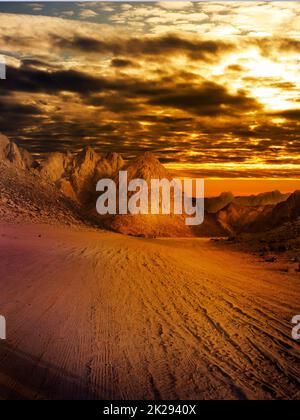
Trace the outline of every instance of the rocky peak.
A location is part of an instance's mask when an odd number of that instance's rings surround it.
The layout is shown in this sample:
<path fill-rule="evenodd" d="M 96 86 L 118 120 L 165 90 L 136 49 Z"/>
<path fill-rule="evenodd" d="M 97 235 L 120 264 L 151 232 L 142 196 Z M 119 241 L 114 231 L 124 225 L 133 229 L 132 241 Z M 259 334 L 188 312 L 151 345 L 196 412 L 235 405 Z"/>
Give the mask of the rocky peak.
<path fill-rule="evenodd" d="M 145 179 L 148 183 L 152 179 L 171 179 L 171 175 L 167 170 L 154 155 L 150 152 L 146 152 L 128 164 L 127 168 L 128 174 L 128 179 L 136 178 Z"/>
<path fill-rule="evenodd" d="M 0 159 L 3 161 L 9 162 L 17 168 L 24 169 L 28 169 L 32 167 L 33 160 L 31 154 L 23 148 L 19 147 L 13 142 L 9 141 L 7 137 L 1 134 L 0 135 Z"/>
<path fill-rule="evenodd" d="M 89 146 L 85 147 L 84 148 L 84 149 L 76 155 L 75 160 L 75 166 L 77 165 L 78 168 L 83 167 L 91 169 L 94 169 L 95 167 L 96 162 L 99 160 L 99 156 L 97 155 L 96 151 Z"/>
<path fill-rule="evenodd" d="M 40 174 L 45 177 L 46 177 L 55 182 L 59 180 L 64 174 L 66 169 L 66 155 L 63 153 L 58 152 L 54 152 L 49 154 L 47 158 L 43 161 L 41 162 L 39 170 L 40 170 Z"/>

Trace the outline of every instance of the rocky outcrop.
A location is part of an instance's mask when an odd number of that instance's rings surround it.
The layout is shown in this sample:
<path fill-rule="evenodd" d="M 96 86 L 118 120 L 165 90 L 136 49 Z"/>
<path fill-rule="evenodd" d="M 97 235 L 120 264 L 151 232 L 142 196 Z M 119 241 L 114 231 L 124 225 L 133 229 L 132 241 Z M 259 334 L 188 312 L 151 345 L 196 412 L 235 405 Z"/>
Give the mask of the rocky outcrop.
<path fill-rule="evenodd" d="M 56 182 L 63 178 L 72 160 L 72 155 L 67 153 L 54 152 L 49 154 L 47 158 L 40 163 L 39 167 L 39 171 L 42 177 L 48 178 L 50 181 Z"/>
<path fill-rule="evenodd" d="M 96 184 L 99 179 L 105 177 L 112 177 L 123 167 L 124 162 L 121 156 L 116 153 L 99 154 L 89 146 L 76 154 L 66 153 L 52 153 L 44 160 L 39 164 L 39 171 L 42 177 L 45 177 L 54 182 L 59 189 L 66 195 L 86 207 L 90 207 L 95 205 Z"/>
<path fill-rule="evenodd" d="M 261 221 L 269 217 L 272 211 L 273 206 L 243 206 L 233 202 L 217 213 L 216 218 L 217 221 L 228 234 L 233 235 L 242 232 L 256 232 L 259 228 L 260 221 Z"/>
<path fill-rule="evenodd" d="M 240 196 L 236 197 L 230 192 L 225 192 L 221 193 L 218 197 L 212 197 L 206 198 L 205 203 L 205 208 L 208 213 L 216 213 L 228 206 L 230 203 L 243 207 L 258 207 L 271 205 L 275 205 L 285 201 L 290 197 L 290 193 L 284 194 L 277 190 L 269 192 L 261 193 L 256 195 L 244 196 Z"/>
<path fill-rule="evenodd" d="M 273 210 L 267 226 L 272 227 L 276 227 L 281 225 L 287 222 L 293 222 L 300 217 L 300 190 L 297 190 L 289 196 L 289 198 L 285 201 L 276 205 Z"/>
<path fill-rule="evenodd" d="M 216 213 L 234 201 L 234 195 L 230 192 L 223 192 L 217 197 L 212 197 L 206 198 L 205 203 L 205 208 L 208 214 L 209 213 Z"/>
<path fill-rule="evenodd" d="M 258 206 L 275 205 L 288 199 L 291 193 L 283 194 L 278 190 L 274 190 L 269 192 L 261 193 L 257 195 L 243 196 L 234 198 L 234 202 L 241 205 L 248 206 Z"/>
<path fill-rule="evenodd" d="M 149 206 L 148 210 L 149 214 L 136 214 L 118 215 L 104 218 L 104 222 L 107 227 L 113 230 L 124 234 L 148 237 L 185 237 L 194 235 L 190 227 L 185 224 L 185 215 L 174 214 L 173 208 L 174 196 L 171 188 L 170 204 L 171 202 L 171 213 L 169 214 L 151 214 L 150 204 L 151 202 L 151 180 L 156 179 L 163 179 L 172 180 L 172 176 L 167 170 L 152 153 L 146 152 L 146 153 L 131 161 L 126 166 L 128 179 L 128 183 L 134 179 L 141 179 L 147 182 L 148 190 L 148 200 Z M 162 201 L 160 196 L 159 203 L 159 208 L 161 213 Z M 129 199 L 135 192 L 128 193 Z"/>
<path fill-rule="evenodd" d="M 0 160 L 5 163 L 13 164 L 16 168 L 23 169 L 29 169 L 32 167 L 33 161 L 31 154 L 23 148 L 19 147 L 13 142 L 9 141 L 7 137 L 0 134 Z"/>
<path fill-rule="evenodd" d="M 274 191 L 247 197 L 234 197 L 232 193 L 222 193 L 219 197 L 206 199 L 205 206 L 205 218 L 203 224 L 192 228 L 186 225 L 185 220 L 186 215 L 179 215 L 174 213 L 173 204 L 173 192 L 171 188 L 171 214 L 161 214 L 162 204 L 161 196 L 159 203 L 160 214 L 152 214 L 149 207 L 149 214 L 100 216 L 96 212 L 96 203 L 99 193 L 96 192 L 96 184 L 102 178 L 110 178 L 115 180 L 118 188 L 118 176 L 120 170 L 126 169 L 128 177 L 128 183 L 134 179 L 141 179 L 147 182 L 149 196 L 147 205 L 151 204 L 151 179 L 166 179 L 171 180 L 172 176 L 153 154 L 148 152 L 125 164 L 121 156 L 116 153 L 98 153 L 90 147 L 86 147 L 78 153 L 67 153 L 54 152 L 38 162 L 34 161 L 30 153 L 9 140 L 6 136 L 0 134 L 0 159 L 2 180 L 9 173 L 25 180 L 22 184 L 18 181 L 17 187 L 26 190 L 26 179 L 30 177 L 31 187 L 35 182 L 38 190 L 42 184 L 45 195 L 48 185 L 49 191 L 58 191 L 57 197 L 66 197 L 79 205 L 83 215 L 87 220 L 91 217 L 101 225 L 121 233 L 148 237 L 165 236 L 214 236 L 235 235 L 243 233 L 254 233 L 267 232 L 289 223 L 295 223 L 300 217 L 300 191 L 296 191 L 292 194 L 282 194 L 278 191 Z M 40 204 L 35 201 L 36 194 L 32 194 L 33 200 L 33 207 L 39 211 Z M 135 193 L 130 192 L 128 198 Z"/>
<path fill-rule="evenodd" d="M 16 165 L 4 163 L 0 161 L 0 218 L 3 223 L 28 223 L 73 226 L 83 226 L 89 224 L 88 220 L 84 218 L 82 213 L 76 204 L 63 195 L 51 182 L 44 179 L 39 176 L 38 172 L 20 169 Z"/>
<path fill-rule="evenodd" d="M 240 204 L 234 201 L 218 212 L 216 214 L 216 220 L 229 234 L 252 233 L 257 233 L 266 232 L 283 225 L 288 222 L 295 222 L 300 216 L 300 191 L 296 191 L 291 194 L 287 194 L 287 199 L 276 204 L 260 205 L 261 206 L 248 205 L 248 206 Z M 276 195 L 278 199 L 284 195 L 280 193 Z"/>

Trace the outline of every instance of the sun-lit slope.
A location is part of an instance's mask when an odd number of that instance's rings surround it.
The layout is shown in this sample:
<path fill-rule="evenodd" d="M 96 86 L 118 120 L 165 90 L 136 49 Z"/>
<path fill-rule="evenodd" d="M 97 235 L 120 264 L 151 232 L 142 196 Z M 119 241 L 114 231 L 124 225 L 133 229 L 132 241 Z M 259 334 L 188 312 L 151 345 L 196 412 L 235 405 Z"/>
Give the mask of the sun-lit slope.
<path fill-rule="evenodd" d="M 151 180 L 161 180 L 166 179 L 172 182 L 172 176 L 154 155 L 149 152 L 147 152 L 132 160 L 123 168 L 127 171 L 128 182 L 138 179 L 144 180 L 148 188 L 148 214 L 117 214 L 114 216 L 102 218 L 98 216 L 99 220 L 103 223 L 105 227 L 114 231 L 128 235 L 150 237 L 190 237 L 194 235 L 193 231 L 185 222 L 185 214 L 175 214 L 174 209 L 174 192 L 172 188 L 170 190 L 170 214 L 162 214 L 162 198 L 160 194 L 158 205 L 160 214 L 151 214 L 151 193 L 152 189 L 151 184 Z M 117 183 L 117 189 L 119 194 L 119 180 L 117 175 L 116 179 Z M 128 198 L 134 194 L 130 192 Z"/>
<path fill-rule="evenodd" d="M 90 147 L 86 147 L 78 153 L 57 153 L 59 152 L 50 153 L 44 161 L 40 162 L 39 166 L 37 170 L 41 177 L 48 179 L 53 183 L 68 197 L 88 208 L 94 207 L 97 196 L 96 193 L 96 185 L 100 178 L 104 178 L 111 177 L 121 169 L 124 164 L 122 157 L 116 153 L 108 153 L 100 154 Z"/>
<path fill-rule="evenodd" d="M 76 204 L 66 197 L 54 186 L 46 180 L 40 177 L 33 171 L 26 171 L 21 167 L 8 163 L 0 161 L 0 219 L 2 223 L 39 223 L 71 225 L 86 226 L 90 221 L 84 220 L 79 208 Z"/>
<path fill-rule="evenodd" d="M 74 232 L 37 225 L 26 228 L 1 227 L 0 240 L 0 312 L 7 317 L 8 339 L 0 342 L 0 398 L 7 398 L 204 398 L 299 398 L 300 367 L 299 360 L 299 344 L 291 339 L 291 317 L 299 312 L 300 286 L 298 277 L 275 272 L 255 264 L 251 257 L 221 250 L 207 240 L 191 239 L 152 240 L 99 232 Z"/>

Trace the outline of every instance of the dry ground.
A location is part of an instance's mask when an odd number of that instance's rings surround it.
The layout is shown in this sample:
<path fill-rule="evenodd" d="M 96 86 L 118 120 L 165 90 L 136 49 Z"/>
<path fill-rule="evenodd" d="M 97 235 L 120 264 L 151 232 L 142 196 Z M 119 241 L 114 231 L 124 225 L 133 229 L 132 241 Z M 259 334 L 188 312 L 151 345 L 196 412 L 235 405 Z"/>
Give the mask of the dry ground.
<path fill-rule="evenodd" d="M 300 279 L 298 274 L 275 272 L 270 265 L 258 263 L 253 257 L 217 247 L 207 239 L 148 239 L 127 237 L 107 232 L 78 231 L 46 226 L 1 226 L 0 227 L 0 313 L 6 316 L 8 339 L 0 342 L 0 398 L 50 399 L 54 398 L 189 399 L 300 398 L 300 343 L 291 339 L 291 318 L 300 312 Z"/>

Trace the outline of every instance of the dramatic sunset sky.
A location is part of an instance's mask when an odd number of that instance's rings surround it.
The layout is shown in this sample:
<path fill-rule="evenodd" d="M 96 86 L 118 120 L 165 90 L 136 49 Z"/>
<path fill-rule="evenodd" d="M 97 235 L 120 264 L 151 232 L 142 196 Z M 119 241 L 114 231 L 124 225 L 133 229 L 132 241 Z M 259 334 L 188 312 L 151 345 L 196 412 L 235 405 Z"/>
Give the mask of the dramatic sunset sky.
<path fill-rule="evenodd" d="M 172 170 L 182 176 L 203 176 L 209 179 L 208 194 L 214 194 L 223 190 L 233 190 L 236 194 L 262 191 L 278 188 L 286 192 L 300 187 L 300 122 L 300 2 L 253 2 L 159 3 L 0 3 L 0 53 L 7 63 L 7 80 L 0 80 L 0 131 L 38 155 L 55 150 L 78 150 L 84 145 L 92 145 L 100 151 L 116 151 L 128 158 L 150 149 Z"/>

